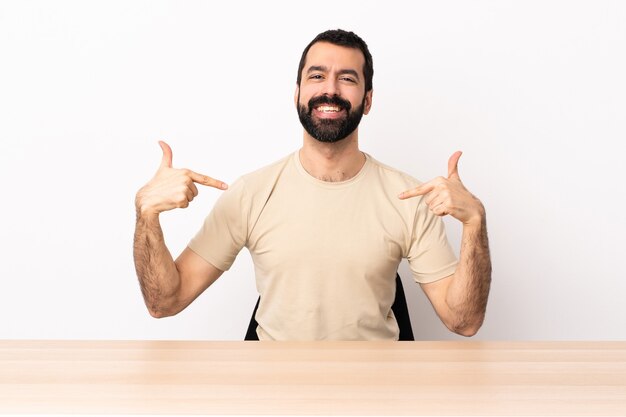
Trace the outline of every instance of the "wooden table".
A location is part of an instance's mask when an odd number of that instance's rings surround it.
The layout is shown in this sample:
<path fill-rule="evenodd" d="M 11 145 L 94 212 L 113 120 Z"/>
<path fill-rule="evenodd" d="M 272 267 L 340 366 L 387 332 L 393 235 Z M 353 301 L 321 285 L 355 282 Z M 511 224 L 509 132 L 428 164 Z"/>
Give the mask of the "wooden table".
<path fill-rule="evenodd" d="M 10 341 L 0 341 L 0 413 L 57 414 L 179 414 L 405 415 L 626 415 L 626 342 L 483 342 L 479 341 L 443 342 L 239 342 L 185 341 Z"/>

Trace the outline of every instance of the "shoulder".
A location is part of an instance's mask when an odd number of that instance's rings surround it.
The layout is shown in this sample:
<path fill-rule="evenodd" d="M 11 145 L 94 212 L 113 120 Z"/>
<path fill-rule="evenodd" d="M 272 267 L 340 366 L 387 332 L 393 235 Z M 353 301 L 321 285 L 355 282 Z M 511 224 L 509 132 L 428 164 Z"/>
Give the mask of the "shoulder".
<path fill-rule="evenodd" d="M 287 165 L 291 162 L 294 154 L 292 153 L 277 161 L 242 175 L 237 181 L 242 182 L 249 186 L 253 187 L 265 184 L 269 182 L 270 183 L 282 173 Z"/>
<path fill-rule="evenodd" d="M 254 200 L 264 200 L 271 191 L 285 169 L 289 165 L 293 158 L 293 153 L 292 153 L 270 164 L 244 174 L 237 178 L 231 185 L 222 195 L 228 199 L 250 204 Z"/>
<path fill-rule="evenodd" d="M 398 169 L 377 160 L 367 153 L 367 155 L 372 165 L 372 170 L 377 178 L 384 183 L 393 186 L 404 187 L 409 188 L 418 186 L 423 182 L 406 173 Z"/>

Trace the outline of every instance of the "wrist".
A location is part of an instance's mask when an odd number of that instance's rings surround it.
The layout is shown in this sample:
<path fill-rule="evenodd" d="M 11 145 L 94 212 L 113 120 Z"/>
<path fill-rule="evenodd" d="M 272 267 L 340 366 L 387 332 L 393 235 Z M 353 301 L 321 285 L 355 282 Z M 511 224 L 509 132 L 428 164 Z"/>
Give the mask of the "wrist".
<path fill-rule="evenodd" d="M 135 207 L 136 209 L 136 215 L 137 219 L 148 220 L 158 220 L 159 212 L 148 206 L 140 203 L 136 201 Z"/>
<path fill-rule="evenodd" d="M 475 211 L 468 219 L 463 222 L 464 227 L 467 227 L 471 229 L 476 229 L 476 230 L 484 228 L 486 224 L 486 215 L 484 207 L 479 201 L 478 205 Z"/>
<path fill-rule="evenodd" d="M 138 220 L 153 221 L 158 221 L 159 215 L 159 213 L 157 212 L 146 210 L 137 209 L 136 212 L 136 216 Z"/>
<path fill-rule="evenodd" d="M 151 219 L 158 218 L 159 212 L 153 207 L 148 204 L 150 199 L 148 198 L 142 193 L 143 189 L 141 189 L 137 194 L 135 198 L 135 206 L 137 219 Z"/>

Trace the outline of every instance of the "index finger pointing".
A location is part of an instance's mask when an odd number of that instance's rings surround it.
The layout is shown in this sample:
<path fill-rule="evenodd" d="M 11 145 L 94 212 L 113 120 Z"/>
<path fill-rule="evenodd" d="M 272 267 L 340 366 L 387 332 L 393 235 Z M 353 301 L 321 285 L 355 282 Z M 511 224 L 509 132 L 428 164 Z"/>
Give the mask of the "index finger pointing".
<path fill-rule="evenodd" d="M 403 192 L 398 195 L 398 198 L 403 199 L 405 199 L 417 196 L 424 195 L 430 192 L 434 189 L 434 185 L 427 183 L 425 183 L 413 189 L 409 190 Z"/>
<path fill-rule="evenodd" d="M 189 176 L 194 182 L 202 185 L 220 189 L 225 190 L 229 187 L 227 184 L 221 181 L 217 180 L 205 175 L 190 171 Z"/>

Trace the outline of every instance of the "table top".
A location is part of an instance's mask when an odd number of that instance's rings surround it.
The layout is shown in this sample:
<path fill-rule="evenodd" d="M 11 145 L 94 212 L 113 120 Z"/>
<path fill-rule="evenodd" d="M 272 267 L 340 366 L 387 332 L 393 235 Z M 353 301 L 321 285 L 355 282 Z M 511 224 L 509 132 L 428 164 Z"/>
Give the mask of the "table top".
<path fill-rule="evenodd" d="M 511 342 L 489 341 L 393 342 L 253 342 L 221 341 L 82 341 L 0 340 L 0 413 L 57 414 L 113 414 L 364 415 L 626 415 L 626 342 Z"/>

